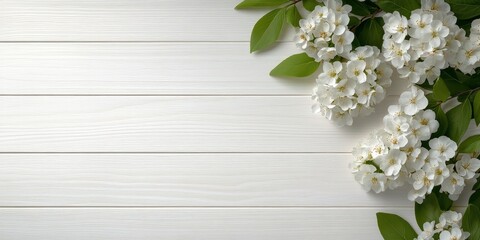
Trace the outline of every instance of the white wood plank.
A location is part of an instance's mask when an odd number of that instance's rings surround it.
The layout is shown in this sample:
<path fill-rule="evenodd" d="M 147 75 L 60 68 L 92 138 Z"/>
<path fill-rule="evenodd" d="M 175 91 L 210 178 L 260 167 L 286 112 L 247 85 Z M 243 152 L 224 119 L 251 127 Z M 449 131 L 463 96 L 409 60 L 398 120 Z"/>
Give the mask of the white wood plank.
<path fill-rule="evenodd" d="M 249 41 L 252 27 L 255 23 L 266 11 L 234 11 L 235 6 L 240 0 L 204 0 L 200 1 L 192 0 L 181 1 L 169 0 L 84 0 L 80 1 L 72 0 L 21 0 L 1 0 L 0 5 L 0 41 L 7 41 Z M 291 39 L 291 35 L 287 38 Z"/>
<path fill-rule="evenodd" d="M 372 130 L 381 126 L 381 120 L 389 103 L 397 101 L 397 97 L 390 98 L 377 108 L 377 113 L 368 118 L 358 119 L 354 127 L 340 128 L 318 115 L 311 114 L 311 101 L 309 97 L 198 97 L 194 96 L 178 97 L 168 97 L 146 96 L 141 97 L 115 96 L 96 96 L 92 97 L 78 96 L 33 96 L 27 97 L 5 96 L 0 98 L 0 152 L 350 152 L 353 147 Z"/>
<path fill-rule="evenodd" d="M 250 208 L 245 209 L 219 208 L 208 209 L 198 208 L 180 208 L 168 209 L 135 208 L 81 209 L 0 209 L 0 235 L 2 239 L 15 240 L 36 240 L 40 239 L 59 240 L 67 239 L 72 240 L 103 240 L 107 239 L 124 240 L 138 239 L 147 240 L 169 239 L 196 240 L 273 240 L 303 240 L 336 239 L 377 240 L 382 239 L 376 225 L 376 212 L 381 211 L 398 214 L 407 219 L 414 226 L 413 208 L 389 208 L 385 209 L 371 208 L 364 209 L 352 208 L 319 209 L 311 208 L 276 209 Z"/>
<path fill-rule="evenodd" d="M 314 84 L 315 76 L 308 79 L 276 79 L 269 76 L 269 71 L 285 58 L 297 52 L 292 43 L 281 43 L 278 50 L 267 54 L 253 55 L 248 53 L 248 43 L 141 43 L 100 43 L 85 44 L 33 43 L 13 44 L 4 42 L 0 47 L 0 94 L 298 94 L 309 95 Z"/>
<path fill-rule="evenodd" d="M 61 44 L 57 43 L 2 43 L 0 47 L 0 94 L 169 94 L 203 94 L 263 94 L 310 95 L 314 84 L 315 75 L 305 79 L 286 79 L 272 78 L 267 74 L 284 58 L 298 52 L 292 43 L 281 43 L 277 50 L 264 54 L 248 54 L 248 43 L 97 43 L 86 44 L 74 43 Z M 394 86 L 389 89 L 389 94 L 398 94 L 406 88 L 404 81 L 395 81 Z"/>
<path fill-rule="evenodd" d="M 405 191 L 398 191 L 377 195 L 364 192 L 359 185 L 355 183 L 348 167 L 353 157 L 349 154 L 100 154 L 1 154 L 0 159 L 0 206 L 332 206 L 412 206 Z"/>

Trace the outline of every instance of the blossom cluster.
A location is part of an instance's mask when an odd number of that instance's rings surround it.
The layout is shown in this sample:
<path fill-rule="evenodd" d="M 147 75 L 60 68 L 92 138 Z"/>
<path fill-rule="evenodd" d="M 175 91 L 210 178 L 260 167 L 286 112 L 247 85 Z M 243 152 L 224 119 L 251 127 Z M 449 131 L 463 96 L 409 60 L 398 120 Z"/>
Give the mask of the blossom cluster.
<path fill-rule="evenodd" d="M 352 8 L 350 5 L 342 5 L 342 2 L 338 0 L 324 0 L 324 6 L 319 5 L 304 19 L 299 22 L 300 28 L 295 37 L 295 42 L 298 47 L 306 52 L 309 56 L 313 58 L 318 62 L 329 61 L 338 56 L 347 56 L 352 49 L 352 43 L 354 39 L 354 35 L 348 28 L 348 24 L 350 20 L 349 15 Z"/>
<path fill-rule="evenodd" d="M 457 38 L 462 42 L 462 46 L 458 49 L 456 59 L 451 65 L 466 74 L 474 74 L 476 68 L 480 67 L 480 19 L 472 21 L 469 38 L 465 36 L 465 32 L 462 30 Z"/>
<path fill-rule="evenodd" d="M 448 193 L 451 200 L 456 200 L 465 187 L 465 181 L 474 177 L 476 171 L 480 169 L 480 160 L 467 155 L 457 156 L 462 158 L 457 161 L 456 156 L 457 144 L 445 135 L 431 140 L 431 135 L 438 130 L 439 124 L 435 117 L 435 113 L 431 110 L 423 110 L 427 107 L 428 101 L 422 90 L 412 86 L 411 89 L 401 94 L 398 105 L 391 105 L 388 110 L 389 114 L 383 118 L 384 128 L 376 131 L 354 149 L 355 160 L 352 167 L 355 178 L 367 191 L 371 190 L 378 193 L 391 189 L 395 189 L 408 183 L 411 187 L 407 197 L 412 201 L 422 202 L 426 195 L 431 193 L 435 186 L 441 186 L 439 191 Z M 422 146 L 423 141 L 428 141 L 428 149 Z"/>
<path fill-rule="evenodd" d="M 439 240 L 449 240 L 454 239 L 459 240 L 463 240 L 467 239 L 470 235 L 468 232 L 464 232 L 461 227 L 462 225 L 462 214 L 454 211 L 449 211 L 442 213 L 437 224 L 435 221 L 423 223 L 423 231 L 413 240 L 433 240 L 435 235 L 439 233 Z"/>
<path fill-rule="evenodd" d="M 386 93 L 385 88 L 391 85 L 391 79 L 392 69 L 386 64 L 379 60 L 380 51 L 377 47 L 365 46 L 357 48 L 341 61 L 328 62 L 324 62 L 323 67 L 323 71 L 317 78 L 317 85 L 314 89 L 313 94 L 313 98 L 315 102 L 313 106 L 313 111 L 322 115 L 328 119 L 333 120 L 339 125 L 352 125 L 354 117 L 361 115 L 368 115 L 374 111 L 374 106 L 385 98 Z"/>
<path fill-rule="evenodd" d="M 313 94 L 314 105 L 313 111 L 322 115 L 330 120 L 334 120 L 339 125 L 352 125 L 354 116 L 367 115 L 373 112 L 373 107 L 385 98 L 385 88 L 390 86 L 392 70 L 389 65 L 384 62 L 378 48 L 369 46 L 360 47 L 352 51 L 352 43 L 355 35 L 348 29 L 349 17 L 351 5 L 342 5 L 341 0 L 324 0 L 324 6 L 318 6 L 304 19 L 300 20 L 300 28 L 295 38 L 296 45 L 306 52 L 309 56 L 322 63 L 322 73 L 318 76 L 317 85 L 314 89 Z"/>
<path fill-rule="evenodd" d="M 413 11 L 409 19 L 399 14 L 400 12 L 388 13 L 383 16 L 385 23 L 383 27 L 385 33 L 382 52 L 385 59 L 391 63 L 398 71 L 401 78 L 407 79 L 412 83 L 422 84 L 427 80 L 431 86 L 440 75 L 440 71 L 448 67 L 453 67 L 461 70 L 466 73 L 473 73 L 474 68 L 480 66 L 478 62 L 480 55 L 480 21 L 474 21 L 472 24 L 472 35 L 467 40 L 465 31 L 457 25 L 457 19 L 451 11 L 449 4 L 442 0 L 422 0 L 421 8 Z"/>

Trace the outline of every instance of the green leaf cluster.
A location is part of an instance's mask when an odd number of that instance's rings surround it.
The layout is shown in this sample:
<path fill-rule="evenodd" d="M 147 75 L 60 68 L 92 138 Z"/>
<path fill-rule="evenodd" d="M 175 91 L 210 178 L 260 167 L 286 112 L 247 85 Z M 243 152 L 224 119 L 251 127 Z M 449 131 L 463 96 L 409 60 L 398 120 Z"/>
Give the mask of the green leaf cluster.
<path fill-rule="evenodd" d="M 478 177 L 477 182 L 473 187 L 473 193 L 469 199 L 469 204 L 464 214 L 462 221 L 462 228 L 466 231 L 470 233 L 470 237 L 467 239 L 474 240 L 479 240 L 480 238 L 480 181 L 480 177 Z"/>
<path fill-rule="evenodd" d="M 480 122 L 480 76 L 475 75 L 469 76 L 450 68 L 441 71 L 441 76 L 435 83 L 431 89 L 432 93 L 428 95 L 429 101 L 429 108 L 435 111 L 438 120 L 440 124 L 439 130 L 431 137 L 438 137 L 443 135 L 447 136 L 459 144 L 458 152 L 463 153 L 471 153 L 480 152 L 480 136 L 474 136 L 467 139 L 463 140 L 472 120 L 475 120 L 477 126 Z M 458 100 L 459 104 L 445 113 L 442 108 L 442 104 L 454 99 Z M 420 86 L 425 88 L 428 86 L 422 85 Z"/>
<path fill-rule="evenodd" d="M 415 203 L 415 215 L 416 221 L 420 229 L 423 229 L 423 224 L 426 222 L 434 222 L 438 223 L 440 217 L 443 212 L 451 210 L 453 203 L 449 198 L 447 194 L 439 192 L 440 187 L 435 187 L 430 195 L 427 195 L 423 202 L 421 204 Z M 377 213 L 377 220 L 379 229 L 382 235 L 385 240 L 396 240 L 413 239 L 417 237 L 417 234 L 409 223 L 399 216 L 393 214 L 383 213 Z M 473 188 L 474 192 L 469 201 L 469 206 L 464 214 L 462 227 L 464 231 L 470 232 L 471 236 L 467 239 L 474 240 L 480 239 L 480 190 L 480 181 Z"/>
<path fill-rule="evenodd" d="M 445 211 L 450 210 L 452 205 L 451 202 L 446 195 L 439 192 L 437 187 L 432 194 L 428 195 L 422 204 L 415 203 L 415 215 L 418 226 L 422 229 L 425 222 L 438 222 L 441 214 Z M 385 240 L 410 240 L 416 238 L 417 234 L 411 225 L 405 220 L 398 215 L 379 212 L 377 215 L 377 221 L 380 232 Z M 470 198 L 468 207 L 463 215 L 462 224 L 462 229 L 470 234 L 469 240 L 476 240 L 480 239 L 480 190 L 480 182 L 473 187 L 474 193 Z"/>

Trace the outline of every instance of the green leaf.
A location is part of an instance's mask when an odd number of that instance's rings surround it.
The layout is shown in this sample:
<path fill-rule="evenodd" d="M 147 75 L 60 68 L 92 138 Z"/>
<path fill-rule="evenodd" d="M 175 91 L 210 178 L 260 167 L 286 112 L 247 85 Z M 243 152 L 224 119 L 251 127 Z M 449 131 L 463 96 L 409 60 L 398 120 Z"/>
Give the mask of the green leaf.
<path fill-rule="evenodd" d="M 472 78 L 473 75 L 467 75 L 461 72 L 461 71 L 456 70 L 454 71 L 456 78 L 456 80 L 457 78 L 459 82 L 463 83 L 467 81 Z"/>
<path fill-rule="evenodd" d="M 434 100 L 433 93 L 428 93 L 426 94 L 425 95 L 426 99 L 427 97 L 428 102 L 427 109 L 433 109 L 437 107 L 442 102 L 440 102 L 435 99 Z"/>
<path fill-rule="evenodd" d="M 476 191 L 470 196 L 469 200 L 469 204 L 475 205 L 476 207 L 480 208 L 480 191 Z"/>
<path fill-rule="evenodd" d="M 282 8 L 280 9 L 276 9 L 268 13 L 259 20 L 255 25 L 252 31 L 250 45 L 250 51 L 253 52 L 264 49 L 272 45 L 279 37 L 281 33 L 285 19 L 285 15 L 286 9 Z"/>
<path fill-rule="evenodd" d="M 360 2 L 357 0 L 344 0 L 343 3 L 352 6 L 352 10 L 351 12 L 356 15 L 363 16 L 371 15 L 370 14 L 371 12 L 370 11 L 367 4 L 364 2 Z"/>
<path fill-rule="evenodd" d="M 476 190 L 480 190 L 480 175 L 476 180 L 476 182 L 473 187 L 472 189 L 476 191 Z"/>
<path fill-rule="evenodd" d="M 355 30 L 355 35 L 358 39 L 361 45 L 367 45 L 376 46 L 380 48 L 381 49 L 382 48 L 384 31 L 382 26 L 384 25 L 383 20 L 384 19 L 376 17 L 378 18 L 374 18 L 368 19 L 361 23 Z"/>
<path fill-rule="evenodd" d="M 258 8 L 262 8 L 277 7 L 290 1 L 288 0 L 245 0 L 243 1 L 235 7 L 235 9 L 239 9 Z"/>
<path fill-rule="evenodd" d="M 350 29 L 360 24 L 360 19 L 356 17 L 352 16 L 350 16 L 349 24 L 348 25 Z"/>
<path fill-rule="evenodd" d="M 433 135 L 432 133 L 432 138 L 436 138 L 445 135 L 446 132 L 448 128 L 448 119 L 441 106 L 437 106 L 435 110 L 436 115 L 436 119 L 439 123 L 439 127 L 437 131 Z"/>
<path fill-rule="evenodd" d="M 379 229 L 384 239 L 385 240 L 411 240 L 417 237 L 417 233 L 415 231 L 407 221 L 397 215 L 379 212 L 377 215 L 377 221 Z"/>
<path fill-rule="evenodd" d="M 436 196 L 441 210 L 443 211 L 447 211 L 451 209 L 453 204 L 453 202 L 449 197 L 447 193 L 441 192 L 439 191 L 440 187 L 438 186 L 436 187 L 435 187 L 433 192 L 434 192 Z"/>
<path fill-rule="evenodd" d="M 474 240 L 479 240 L 480 238 L 480 209 L 474 205 L 469 205 L 464 214 L 462 221 L 462 226 L 463 230 L 470 233 L 470 237 L 467 239 Z"/>
<path fill-rule="evenodd" d="M 461 139 L 466 131 L 469 125 L 471 119 L 472 111 L 470 102 L 467 98 L 463 103 L 455 107 L 446 113 L 448 121 L 448 128 L 446 134 L 449 137 L 454 141 L 458 143 Z"/>
<path fill-rule="evenodd" d="M 423 225 L 425 222 L 429 222 L 433 221 L 438 222 L 439 218 L 442 213 L 439 203 L 435 194 L 428 194 L 422 204 L 415 203 L 415 215 L 417 223 L 421 229 L 422 227 L 423 229 Z"/>
<path fill-rule="evenodd" d="M 476 93 L 475 96 L 473 103 L 473 112 L 475 121 L 477 125 L 477 127 L 480 123 L 480 91 Z"/>
<path fill-rule="evenodd" d="M 433 91 L 433 86 L 431 85 L 430 84 L 428 81 L 423 82 L 425 83 L 419 84 L 415 84 L 418 86 L 424 89 L 428 90 Z"/>
<path fill-rule="evenodd" d="M 477 0 L 446 0 L 446 2 L 450 4 L 451 10 L 456 14 L 454 15 L 460 19 L 467 19 L 476 17 L 480 15 L 480 2 Z"/>
<path fill-rule="evenodd" d="M 412 11 L 421 7 L 420 2 L 419 0 L 378 0 L 376 3 L 380 8 L 386 12 L 391 12 L 398 11 L 400 14 L 409 18 Z"/>
<path fill-rule="evenodd" d="M 433 87 L 433 97 L 437 100 L 444 102 L 446 100 L 450 97 L 450 92 L 445 82 L 442 78 L 439 78 L 435 83 Z"/>
<path fill-rule="evenodd" d="M 302 18 L 302 17 L 299 12 L 296 6 L 293 5 L 287 9 L 286 18 L 287 16 L 287 21 L 294 27 L 299 27 L 299 22 Z"/>
<path fill-rule="evenodd" d="M 445 80 L 451 80 L 458 81 L 458 77 L 457 77 L 455 69 L 451 68 L 448 68 L 441 71 L 441 77 Z"/>
<path fill-rule="evenodd" d="M 442 77 L 443 81 L 444 79 L 445 84 L 449 90 L 450 94 L 456 96 L 457 96 L 470 89 L 469 87 L 464 85 L 456 80 L 451 79 L 447 79 Z"/>
<path fill-rule="evenodd" d="M 472 24 L 473 19 L 470 19 L 466 20 L 459 20 L 457 21 L 457 25 L 464 30 L 465 30 L 467 36 L 471 35 L 470 34 L 471 22 Z"/>
<path fill-rule="evenodd" d="M 466 139 L 459 145 L 458 150 L 459 153 L 471 153 L 480 152 L 480 135 L 474 135 L 476 136 L 472 136 Z"/>
<path fill-rule="evenodd" d="M 317 0 L 302 0 L 303 5 L 305 9 L 309 11 L 313 11 L 314 10 L 316 6 L 320 4 Z"/>
<path fill-rule="evenodd" d="M 448 69 L 441 72 L 441 77 L 444 81 L 445 85 L 446 85 L 451 95 L 455 95 L 470 89 L 470 88 L 459 81 L 455 71 L 452 72 L 450 69 Z"/>
<path fill-rule="evenodd" d="M 310 75 L 316 71 L 320 63 L 316 62 L 313 58 L 309 57 L 306 53 L 301 53 L 299 54 L 293 55 L 289 57 L 283 61 L 270 72 L 270 76 L 281 77 L 305 77 Z"/>

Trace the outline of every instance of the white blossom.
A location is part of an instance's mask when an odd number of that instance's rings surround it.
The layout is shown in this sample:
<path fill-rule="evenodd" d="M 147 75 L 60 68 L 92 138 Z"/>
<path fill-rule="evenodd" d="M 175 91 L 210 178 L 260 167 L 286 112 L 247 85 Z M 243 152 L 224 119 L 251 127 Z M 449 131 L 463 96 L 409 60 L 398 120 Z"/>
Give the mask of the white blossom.
<path fill-rule="evenodd" d="M 442 183 L 441 187 L 441 191 L 449 193 L 451 195 L 456 195 L 460 193 L 465 185 L 464 178 L 463 178 L 458 174 L 452 170 L 452 172 L 448 178 Z"/>
<path fill-rule="evenodd" d="M 470 179 L 474 177 L 476 173 L 480 168 L 480 160 L 475 158 L 472 158 L 468 155 L 463 155 L 461 159 L 462 160 L 457 161 L 455 165 L 455 167 L 457 171 L 460 176 L 466 179 Z"/>
<path fill-rule="evenodd" d="M 397 149 L 393 149 L 387 154 L 382 157 L 384 158 L 380 160 L 380 167 L 384 172 L 386 176 L 391 176 L 398 175 L 402 167 L 405 163 L 407 159 L 407 157 L 405 153 Z"/>
<path fill-rule="evenodd" d="M 347 77 L 348 77 L 357 81 L 359 82 L 357 83 L 362 83 L 366 82 L 367 79 L 365 71 L 366 64 L 365 61 L 359 60 L 352 60 L 354 61 L 349 61 L 347 64 L 347 72 L 346 70 Z"/>
<path fill-rule="evenodd" d="M 397 12 L 392 13 L 394 14 L 386 14 L 389 16 L 386 19 L 384 27 L 385 32 L 391 35 L 394 41 L 394 42 L 399 43 L 403 41 L 407 35 L 408 27 L 408 22 L 407 18 L 401 15 Z"/>
<path fill-rule="evenodd" d="M 457 228 L 453 228 L 450 230 L 445 230 L 440 233 L 440 240 L 462 240 L 466 239 L 466 234 L 463 233 L 461 229 Z"/>
<path fill-rule="evenodd" d="M 436 221 L 426 222 L 423 225 L 423 230 L 418 236 L 415 240 L 433 240 L 435 235 L 439 237 L 434 239 L 447 240 L 463 240 L 467 239 L 470 235 L 469 233 L 462 230 L 462 214 L 454 211 L 447 211 L 442 213 L 440 217 Z"/>
<path fill-rule="evenodd" d="M 428 101 L 425 97 L 423 91 L 418 89 L 419 88 L 412 87 L 410 91 L 407 91 L 401 94 L 399 102 L 402 107 L 404 107 L 404 112 L 409 115 L 411 116 L 417 113 L 428 105 Z"/>
<path fill-rule="evenodd" d="M 317 82 L 323 84 L 334 85 L 336 84 L 343 67 L 341 62 L 337 61 L 336 61 L 332 63 L 326 61 L 323 65 L 323 71 L 318 77 L 318 78 Z"/>
<path fill-rule="evenodd" d="M 437 156 L 443 158 L 447 160 L 454 157 L 457 149 L 457 144 L 449 138 L 445 136 L 441 136 L 441 137 L 434 139 L 433 139 L 429 141 L 429 145 L 431 149 L 431 153 L 433 156 Z"/>

